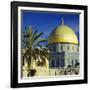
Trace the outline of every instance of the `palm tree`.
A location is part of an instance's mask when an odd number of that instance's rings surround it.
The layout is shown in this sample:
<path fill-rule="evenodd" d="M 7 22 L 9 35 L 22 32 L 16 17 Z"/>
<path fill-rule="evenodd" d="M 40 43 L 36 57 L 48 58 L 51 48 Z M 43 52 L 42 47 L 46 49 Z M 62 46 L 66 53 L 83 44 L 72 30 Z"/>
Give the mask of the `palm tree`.
<path fill-rule="evenodd" d="M 48 58 L 48 49 L 47 48 L 42 46 L 41 43 L 42 42 L 46 42 L 46 39 L 44 38 L 40 38 L 43 34 L 43 32 L 38 33 L 38 31 L 33 29 L 30 25 L 29 27 L 26 28 L 26 32 L 23 33 L 23 44 L 26 49 L 25 48 L 25 52 L 23 56 L 23 59 L 26 60 L 26 61 L 28 65 L 28 76 L 31 74 L 29 74 L 31 70 L 35 70 L 30 66 L 32 65 L 32 61 L 35 60 L 37 60 L 40 56 L 40 60 L 43 60 L 43 58 Z M 41 64 L 39 63 L 41 66 L 42 64 L 41 62 Z"/>

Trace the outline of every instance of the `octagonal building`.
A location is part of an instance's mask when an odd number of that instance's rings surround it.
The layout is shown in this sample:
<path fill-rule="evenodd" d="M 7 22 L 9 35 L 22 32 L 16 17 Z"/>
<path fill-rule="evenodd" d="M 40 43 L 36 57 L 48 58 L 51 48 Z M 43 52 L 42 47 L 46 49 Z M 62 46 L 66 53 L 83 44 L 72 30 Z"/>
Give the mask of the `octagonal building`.
<path fill-rule="evenodd" d="M 78 64 L 79 64 L 79 42 L 77 36 L 74 31 L 73 29 L 66 25 L 65 26 L 63 19 L 61 25 L 57 26 L 51 33 L 48 38 L 48 47 L 50 51 L 50 57 L 49 64 L 49 68 L 65 68 L 69 66 L 75 67 L 74 66 Z"/>

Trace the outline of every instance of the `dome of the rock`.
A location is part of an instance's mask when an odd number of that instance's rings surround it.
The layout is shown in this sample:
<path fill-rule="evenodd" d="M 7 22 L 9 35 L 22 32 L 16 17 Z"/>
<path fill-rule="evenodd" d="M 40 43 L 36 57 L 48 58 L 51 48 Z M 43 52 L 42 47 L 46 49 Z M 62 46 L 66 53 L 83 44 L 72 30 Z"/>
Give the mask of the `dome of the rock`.
<path fill-rule="evenodd" d="M 74 30 L 67 26 L 63 24 L 61 24 L 61 25 L 54 29 L 51 33 L 48 39 L 48 44 L 59 43 L 67 43 L 78 44 L 78 40 L 76 35 L 74 31 Z"/>

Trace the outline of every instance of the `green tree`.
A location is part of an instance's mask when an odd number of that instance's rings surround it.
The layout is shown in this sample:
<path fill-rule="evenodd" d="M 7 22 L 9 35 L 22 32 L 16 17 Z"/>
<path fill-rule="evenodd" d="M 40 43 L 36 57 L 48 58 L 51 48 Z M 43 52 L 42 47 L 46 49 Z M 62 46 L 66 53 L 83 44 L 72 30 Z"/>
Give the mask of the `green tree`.
<path fill-rule="evenodd" d="M 32 75 L 30 76 L 33 76 L 33 74 L 31 75 L 31 71 L 33 70 L 31 67 L 32 61 L 35 60 L 40 57 L 40 60 L 43 60 L 43 58 L 47 58 L 47 60 L 49 56 L 48 53 L 48 49 L 47 48 L 42 46 L 41 44 L 42 42 L 46 42 L 48 41 L 44 38 L 41 38 L 41 37 L 43 34 L 43 32 L 40 32 L 40 33 L 36 30 L 35 30 L 34 30 L 31 26 L 27 27 L 25 32 L 24 32 L 22 36 L 24 37 L 22 37 L 23 39 L 22 45 L 23 43 L 25 50 L 24 56 L 23 54 L 23 59 L 26 60 L 27 64 L 28 62 L 28 76 Z M 39 63 L 39 65 L 45 64 L 43 63 Z"/>

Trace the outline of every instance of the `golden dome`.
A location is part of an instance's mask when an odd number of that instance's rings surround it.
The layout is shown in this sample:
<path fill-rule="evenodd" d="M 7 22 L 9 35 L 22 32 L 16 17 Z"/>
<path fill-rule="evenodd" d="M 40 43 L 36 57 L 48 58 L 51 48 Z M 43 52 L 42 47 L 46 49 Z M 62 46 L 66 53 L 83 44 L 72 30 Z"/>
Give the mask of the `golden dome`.
<path fill-rule="evenodd" d="M 65 25 L 62 23 L 63 24 L 59 26 L 54 30 L 52 31 L 48 39 L 48 44 L 57 43 L 71 43 L 78 44 L 78 40 L 76 35 L 74 31 L 69 27 Z"/>

